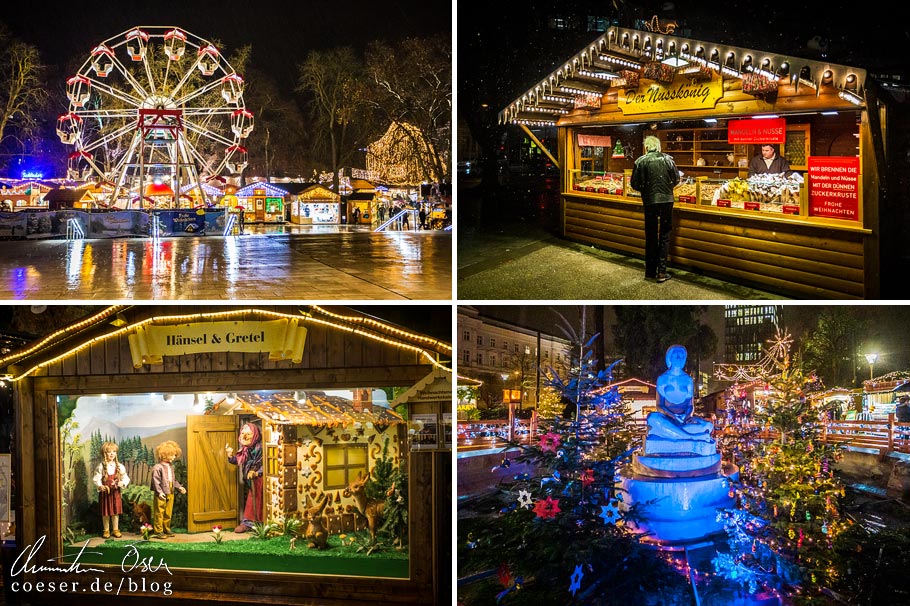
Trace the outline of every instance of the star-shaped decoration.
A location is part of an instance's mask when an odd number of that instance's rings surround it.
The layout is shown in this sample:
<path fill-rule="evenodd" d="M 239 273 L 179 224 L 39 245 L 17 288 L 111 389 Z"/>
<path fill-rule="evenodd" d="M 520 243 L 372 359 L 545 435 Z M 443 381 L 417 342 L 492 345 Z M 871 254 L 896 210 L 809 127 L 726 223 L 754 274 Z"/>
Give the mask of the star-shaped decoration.
<path fill-rule="evenodd" d="M 525 508 L 530 508 L 532 505 L 532 501 L 530 492 L 525 490 L 520 490 L 518 497 L 518 503 L 520 507 Z"/>
<path fill-rule="evenodd" d="M 580 584 L 583 577 L 582 566 L 577 564 L 571 577 L 571 582 L 569 590 L 574 597 L 576 593 L 580 588 Z"/>
<path fill-rule="evenodd" d="M 609 505 L 601 506 L 601 513 L 599 517 L 603 519 L 605 524 L 615 524 L 619 518 L 619 514 L 618 505 L 611 502 Z"/>
<path fill-rule="evenodd" d="M 561 511 L 558 505 L 560 500 L 554 499 L 548 495 L 546 499 L 538 500 L 534 506 L 534 510 L 537 517 L 542 519 L 555 518 L 557 513 Z"/>
<path fill-rule="evenodd" d="M 548 432 L 540 437 L 540 447 L 541 451 L 556 454 L 559 448 L 561 436 L 552 432 Z"/>
<path fill-rule="evenodd" d="M 584 488 L 586 488 L 594 482 L 594 473 L 593 469 L 586 469 L 581 473 L 580 480 Z"/>
<path fill-rule="evenodd" d="M 300 471 L 301 473 L 304 477 L 308 477 L 312 472 L 312 468 L 308 466 L 304 466 Z"/>

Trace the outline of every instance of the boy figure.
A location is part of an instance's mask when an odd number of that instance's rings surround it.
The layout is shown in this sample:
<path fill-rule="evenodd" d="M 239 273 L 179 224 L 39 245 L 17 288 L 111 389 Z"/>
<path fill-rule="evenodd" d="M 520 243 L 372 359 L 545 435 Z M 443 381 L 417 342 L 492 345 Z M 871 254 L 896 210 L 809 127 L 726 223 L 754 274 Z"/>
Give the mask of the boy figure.
<path fill-rule="evenodd" d="M 171 522 L 174 500 L 174 489 L 178 490 L 181 494 L 185 494 L 186 490 L 177 480 L 174 472 L 173 461 L 179 457 L 182 451 L 177 443 L 173 441 L 167 441 L 158 445 L 155 450 L 159 462 L 152 468 L 152 476 L 151 487 L 154 494 L 153 513 L 153 526 L 155 533 L 154 538 L 165 539 L 176 536 L 171 530 Z"/>

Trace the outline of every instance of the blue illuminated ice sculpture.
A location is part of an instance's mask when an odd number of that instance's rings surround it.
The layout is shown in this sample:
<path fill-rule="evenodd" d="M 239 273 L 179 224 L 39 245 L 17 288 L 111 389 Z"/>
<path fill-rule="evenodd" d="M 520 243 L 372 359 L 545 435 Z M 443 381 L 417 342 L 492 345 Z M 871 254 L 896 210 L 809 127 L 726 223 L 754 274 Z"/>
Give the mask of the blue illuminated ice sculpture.
<path fill-rule="evenodd" d="M 737 471 L 734 467 L 723 468 L 720 454 L 712 437 L 713 423 L 693 415 L 694 380 L 683 371 L 687 356 L 685 346 L 674 345 L 668 348 L 666 355 L 667 370 L 657 378 L 657 410 L 647 416 L 648 432 L 641 450 L 633 455 L 631 469 L 619 481 L 626 494 L 625 507 L 639 502 L 644 519 L 633 526 L 639 531 L 648 532 L 648 540 L 662 544 L 685 544 L 697 542 L 723 532 L 723 524 L 717 521 L 717 509 L 731 507 L 734 499 L 729 496 L 729 483 Z"/>

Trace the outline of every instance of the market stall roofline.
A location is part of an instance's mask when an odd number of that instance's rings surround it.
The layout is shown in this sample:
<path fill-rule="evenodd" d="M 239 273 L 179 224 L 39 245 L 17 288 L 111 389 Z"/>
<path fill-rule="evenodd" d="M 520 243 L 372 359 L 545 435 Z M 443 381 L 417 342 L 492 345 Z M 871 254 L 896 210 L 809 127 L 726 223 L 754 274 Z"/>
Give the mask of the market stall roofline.
<path fill-rule="evenodd" d="M 581 75 L 581 71 L 601 69 L 601 54 L 612 56 L 621 61 L 640 62 L 665 59 L 671 56 L 685 56 L 684 48 L 689 50 L 688 56 L 699 62 L 727 74 L 741 72 L 747 58 L 755 70 L 762 69 L 767 59 L 768 64 L 763 70 L 772 73 L 782 72 L 782 66 L 787 65 L 785 76 L 817 89 L 824 83 L 830 83 L 839 91 L 849 91 L 861 98 L 865 84 L 866 73 L 864 69 L 768 52 L 639 30 L 613 27 L 565 62 L 499 113 L 499 123 L 504 124 L 516 121 L 521 113 L 527 123 L 527 112 L 533 112 L 540 122 L 556 122 L 546 120 L 546 113 L 539 110 L 543 105 L 555 103 L 553 95 L 565 94 L 559 87 L 583 82 L 583 88 L 588 89 L 596 79 Z M 607 93 L 610 79 L 605 79 L 598 85 L 598 92 Z M 555 101 L 560 107 L 572 108 L 573 100 Z M 805 69 L 809 69 L 808 78 L 801 77 Z M 711 61 L 716 50 L 718 60 Z M 703 55 L 700 60 L 694 58 L 699 54 Z M 853 80 L 848 84 L 848 79 L 852 76 Z"/>
<path fill-rule="evenodd" d="M 172 324 L 226 320 L 242 317 L 259 317 L 275 319 L 297 319 L 304 323 L 316 324 L 344 332 L 348 332 L 414 352 L 421 356 L 431 365 L 449 373 L 453 372 L 440 359 L 445 360 L 451 355 L 451 344 L 359 314 L 341 314 L 317 305 L 310 305 L 298 310 L 296 314 L 245 306 L 227 307 L 220 311 L 183 313 L 174 312 L 168 313 L 164 309 L 139 306 L 112 306 L 61 329 L 27 346 L 0 359 L 0 379 L 16 382 L 59 360 L 70 357 L 94 344 L 132 332 L 138 327 L 150 324 Z M 141 316 L 131 323 L 125 320 L 114 328 L 108 324 L 110 317 L 128 312 Z"/>

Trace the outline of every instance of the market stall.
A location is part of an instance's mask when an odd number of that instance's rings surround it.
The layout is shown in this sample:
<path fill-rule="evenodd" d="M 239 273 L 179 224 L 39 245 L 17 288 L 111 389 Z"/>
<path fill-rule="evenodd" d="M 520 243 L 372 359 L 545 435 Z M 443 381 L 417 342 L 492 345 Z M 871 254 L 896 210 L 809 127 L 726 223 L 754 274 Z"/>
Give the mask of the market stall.
<path fill-rule="evenodd" d="M 275 307 L 111 306 L 55 332 L 34 345 L 6 354 L 0 364 L 15 405 L 14 534 L 3 538 L 24 550 L 34 545 L 41 559 L 63 563 L 60 568 L 31 568 L 18 575 L 18 596 L 32 604 L 59 603 L 59 596 L 40 592 L 39 583 L 74 583 L 86 578 L 68 565 L 77 560 L 105 583 L 134 583 L 130 599 L 151 601 L 166 586 L 170 599 L 183 603 L 267 601 L 272 604 L 442 604 L 450 596 L 451 432 L 428 447 L 422 432 L 451 423 L 452 371 L 440 362 L 452 358 L 449 345 L 344 307 Z M 107 445 L 114 445 L 128 483 L 118 489 L 123 509 L 112 537 L 102 525 L 101 497 L 92 477 Z M 170 445 L 173 490 L 170 534 L 150 536 L 142 527 L 157 519 L 158 496 L 152 492 L 163 445 Z M 67 594 L 66 603 L 122 603 L 122 598 L 87 585 L 85 590 Z M 168 566 L 128 570 L 120 564 L 139 556 Z"/>
<path fill-rule="evenodd" d="M 305 188 L 292 200 L 290 218 L 291 222 L 297 224 L 333 225 L 340 223 L 340 213 L 341 197 L 327 188 L 317 184 L 313 184 Z"/>
<path fill-rule="evenodd" d="M 643 213 L 638 192 L 629 187 L 634 160 L 642 154 L 645 135 L 658 136 L 664 152 L 672 155 L 683 177 L 677 191 L 670 255 L 671 264 L 801 298 L 876 298 L 880 290 L 878 240 L 878 177 L 884 157 L 879 105 L 862 69 L 650 32 L 613 27 L 501 111 L 500 121 L 520 125 L 560 168 L 562 183 L 562 231 L 567 238 L 630 254 L 644 255 Z M 790 171 L 774 174 L 753 174 L 749 167 L 763 145 L 771 144 L 788 160 Z M 558 149 L 548 150 L 528 127 L 556 126 Z"/>
<path fill-rule="evenodd" d="M 288 192 L 282 188 L 266 182 L 255 182 L 239 189 L 234 193 L 245 210 L 245 221 L 250 222 L 283 222 L 285 218 L 284 205 Z"/>

